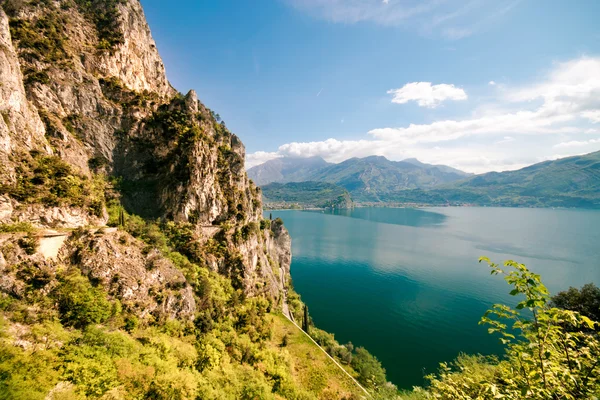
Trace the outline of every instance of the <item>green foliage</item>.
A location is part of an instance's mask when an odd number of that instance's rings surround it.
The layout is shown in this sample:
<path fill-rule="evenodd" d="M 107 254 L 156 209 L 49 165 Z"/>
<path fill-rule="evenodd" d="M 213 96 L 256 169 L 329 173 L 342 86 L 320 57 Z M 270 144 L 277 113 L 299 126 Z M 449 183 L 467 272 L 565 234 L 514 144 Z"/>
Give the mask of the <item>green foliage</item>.
<path fill-rule="evenodd" d="M 174 141 L 175 145 L 180 144 L 188 144 L 196 141 L 203 137 L 203 133 L 200 129 L 194 122 L 191 116 L 186 112 L 176 109 L 171 109 L 167 106 L 161 106 L 152 116 L 149 122 L 150 125 L 161 128 L 168 139 Z"/>
<path fill-rule="evenodd" d="M 98 37 L 98 41 L 96 48 L 100 50 L 107 50 L 112 53 L 116 47 L 124 43 L 124 37 L 120 23 L 120 14 L 118 8 L 118 4 L 124 4 L 125 0 L 75 0 L 75 2 L 86 19 L 90 20 L 96 27 Z"/>
<path fill-rule="evenodd" d="M 200 249 L 192 246 L 198 242 L 194 226 L 170 221 L 148 221 L 124 211 L 117 199 L 113 198 L 107 207 L 112 221 L 116 223 L 121 219 L 121 227 L 168 257 L 182 270 L 194 292 L 197 311 L 194 322 L 173 320 L 152 321 L 123 310 L 119 301 L 109 299 L 103 286 L 97 286 L 80 273 L 77 266 L 48 268 L 42 263 L 23 263 L 17 266 L 17 276 L 24 284 L 23 295 L 19 298 L 8 296 L 0 298 L 0 306 L 12 325 L 17 322 L 31 328 L 31 335 L 24 338 L 33 344 L 25 349 L 15 347 L 14 332 L 0 327 L 0 398 L 23 398 L 44 399 L 55 386 L 55 398 L 186 399 L 266 399 L 285 398 L 296 399 L 339 398 L 336 386 L 344 384 L 346 394 L 358 389 L 294 326 L 287 339 L 273 336 L 275 331 L 272 299 L 260 296 L 246 298 L 243 291 L 242 259 L 228 244 L 233 226 L 223 225 L 223 230 Z M 319 362 L 312 373 L 299 377 L 294 370 L 295 361 L 288 351 L 298 352 L 298 338 L 302 338 L 303 356 Z M 218 255 L 223 275 L 205 267 L 204 257 Z M 260 232 L 259 223 L 238 227 L 239 232 L 249 236 Z M 133 239 L 122 233 L 118 243 L 126 245 Z M 38 385 L 32 385 L 32 379 L 39 381 Z"/>
<path fill-rule="evenodd" d="M 147 91 L 140 92 L 136 92 L 130 89 L 126 88 L 124 84 L 116 77 L 109 77 L 107 78 L 100 78 L 99 83 L 105 97 L 120 105 L 126 110 L 136 107 L 146 107 L 151 104 L 158 102 L 159 98 L 156 93 Z"/>
<path fill-rule="evenodd" d="M 21 56 L 30 61 L 34 60 L 50 64 L 58 62 L 67 58 L 66 44 L 68 40 L 65 29 L 67 22 L 64 16 L 59 13 L 53 5 L 47 5 L 37 19 L 31 20 L 11 18 L 10 23 L 11 38 L 16 41 L 18 47 L 21 51 Z M 26 82 L 32 74 L 43 72 L 31 69 L 29 73 L 25 71 Z"/>
<path fill-rule="evenodd" d="M 352 367 L 357 371 L 358 375 L 357 380 L 366 387 L 376 389 L 382 387 L 387 382 L 386 380 L 385 371 L 378 360 L 365 349 L 361 347 L 355 348 L 355 352 L 351 362 Z"/>
<path fill-rule="evenodd" d="M 600 152 L 539 163 L 516 171 L 492 172 L 472 177 L 434 188 L 398 191 L 381 197 L 381 201 L 430 204 L 469 204 L 493 206 L 532 207 L 567 207 L 600 208 L 600 180 L 597 172 L 600 165 Z"/>
<path fill-rule="evenodd" d="M 284 184 L 274 183 L 262 186 L 263 199 L 267 207 L 272 208 L 286 208 L 295 205 L 300 205 L 304 207 L 331 208 L 344 208 L 351 207 L 352 201 L 349 192 L 344 188 L 330 183 L 322 182 L 292 182 Z"/>
<path fill-rule="evenodd" d="M 79 329 L 84 328 L 92 324 L 97 324 L 105 322 L 111 315 L 112 308 L 111 303 L 107 300 L 105 292 L 99 287 L 93 287 L 90 283 L 88 279 L 80 275 L 77 271 L 74 270 L 62 277 L 60 284 L 56 289 L 54 295 L 57 300 L 59 313 L 61 320 L 65 325 L 75 327 Z"/>
<path fill-rule="evenodd" d="M 0 341 L 0 399 L 5 400 L 20 399 L 43 400 L 58 379 L 59 375 L 58 371 L 53 368 L 57 365 L 55 351 L 42 350 L 34 353 L 12 345 L 8 341 L 8 339 L 2 338 Z"/>
<path fill-rule="evenodd" d="M 50 78 L 48 74 L 45 70 L 39 70 L 28 68 L 23 71 L 24 78 L 25 76 L 24 82 L 27 86 L 36 83 L 38 83 L 46 85 L 50 83 Z"/>
<path fill-rule="evenodd" d="M 104 206 L 104 194 L 105 182 L 102 177 L 96 176 L 91 179 L 74 171 L 71 166 L 56 156 L 47 156 L 33 150 L 30 154 L 26 154 L 22 156 L 20 164 L 16 167 L 17 181 L 12 185 L 0 184 L 0 193 L 5 193 L 23 203 L 41 203 L 48 206 L 72 206 L 86 208 L 92 215 L 101 216 Z"/>
<path fill-rule="evenodd" d="M 24 250 L 26 254 L 31 255 L 35 253 L 39 244 L 39 238 L 34 235 L 30 233 L 26 236 L 18 239 L 18 245 Z"/>
<path fill-rule="evenodd" d="M 511 261 L 505 262 L 503 267 L 481 258 L 489 264 L 493 275 L 502 274 L 513 289 L 511 295 L 523 297 L 514 308 L 498 303 L 483 316 L 481 323 L 489 326 L 489 333 L 500 333 L 500 339 L 506 346 L 506 358 L 500 361 L 474 357 L 461 356 L 453 365 L 442 364 L 438 375 L 429 376 L 431 383 L 429 390 L 433 398 L 454 399 L 474 398 L 489 399 L 495 398 L 518 399 L 572 399 L 593 398 L 600 394 L 600 343 L 597 334 L 592 332 L 599 323 L 575 311 L 551 307 L 549 294 L 539 275 L 531 272 L 522 264 Z"/>
<path fill-rule="evenodd" d="M 9 233 L 22 232 L 32 233 L 36 230 L 31 223 L 27 222 L 15 222 L 17 223 L 9 224 L 0 224 L 0 233 L 5 232 Z"/>
<path fill-rule="evenodd" d="M 309 331 L 310 329 L 310 324 L 308 312 L 308 308 L 305 303 L 304 308 L 304 309 L 302 321 L 302 328 L 305 332 L 310 333 Z"/>
<path fill-rule="evenodd" d="M 261 231 L 263 231 L 267 229 L 270 229 L 271 225 L 271 221 L 266 219 L 262 219 L 260 222 L 260 226 L 259 227 Z"/>
<path fill-rule="evenodd" d="M 583 286 L 580 290 L 576 288 L 571 287 L 566 291 L 562 291 L 551 298 L 551 306 L 567 310 L 576 311 L 585 316 L 595 321 L 600 321 L 600 289 L 592 283 Z"/>

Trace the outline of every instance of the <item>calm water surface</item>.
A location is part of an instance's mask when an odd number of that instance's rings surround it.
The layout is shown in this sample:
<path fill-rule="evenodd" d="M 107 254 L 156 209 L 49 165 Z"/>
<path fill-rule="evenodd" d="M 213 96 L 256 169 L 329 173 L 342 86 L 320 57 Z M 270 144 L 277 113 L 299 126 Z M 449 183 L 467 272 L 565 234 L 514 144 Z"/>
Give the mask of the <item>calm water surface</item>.
<path fill-rule="evenodd" d="M 388 378 L 400 387 L 408 388 L 424 384 L 423 375 L 435 371 L 439 362 L 453 360 L 460 352 L 490 354 L 502 352 L 497 338 L 487 334 L 486 328 L 477 324 L 483 312 L 496 302 L 515 302 L 508 294 L 509 287 L 500 277 L 490 276 L 488 267 L 477 263 L 478 257 L 485 255 L 498 262 L 510 259 L 525 263 L 529 268 L 542 275 L 543 280 L 552 292 L 593 282 L 600 285 L 600 212 L 583 210 L 521 209 L 499 208 L 431 208 L 427 209 L 359 208 L 332 213 L 293 211 L 272 212 L 273 218 L 281 216 L 292 237 L 293 257 L 292 272 L 295 288 L 303 297 L 317 326 L 333 333 L 342 344 L 351 341 L 356 345 L 364 346 L 381 360 L 388 373 Z"/>

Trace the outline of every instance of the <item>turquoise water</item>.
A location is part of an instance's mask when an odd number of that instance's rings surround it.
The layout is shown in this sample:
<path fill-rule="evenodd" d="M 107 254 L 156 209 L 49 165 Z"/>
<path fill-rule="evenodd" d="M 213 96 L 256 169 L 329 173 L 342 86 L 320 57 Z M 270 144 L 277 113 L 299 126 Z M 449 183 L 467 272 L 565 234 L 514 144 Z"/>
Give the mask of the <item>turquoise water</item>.
<path fill-rule="evenodd" d="M 499 277 L 490 275 L 488 267 L 476 262 L 483 254 L 498 262 L 509 259 L 525 263 L 529 268 L 542 275 L 543 280 L 552 292 L 593 282 L 600 285 L 600 212 L 583 210 L 523 209 L 499 208 L 431 208 L 425 209 L 360 208 L 333 213 L 300 211 L 273 211 L 273 218 L 281 217 L 291 234 L 293 251 L 292 274 L 295 287 L 307 304 L 316 325 L 334 334 L 341 343 L 352 341 L 355 346 L 363 346 L 378 357 L 388 372 L 388 378 L 400 387 L 408 388 L 424 384 L 423 375 L 435 371 L 439 362 L 453 360 L 460 352 L 489 354 L 502 353 L 497 338 L 487 334 L 486 328 L 477 324 L 482 314 L 495 302 L 515 302 L 508 294 L 509 286 Z"/>

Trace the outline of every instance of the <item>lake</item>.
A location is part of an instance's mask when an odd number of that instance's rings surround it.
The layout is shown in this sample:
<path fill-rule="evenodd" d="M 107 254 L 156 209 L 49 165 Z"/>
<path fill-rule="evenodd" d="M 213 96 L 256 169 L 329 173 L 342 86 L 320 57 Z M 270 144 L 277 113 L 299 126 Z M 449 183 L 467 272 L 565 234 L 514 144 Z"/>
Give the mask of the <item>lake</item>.
<path fill-rule="evenodd" d="M 364 346 L 380 360 L 387 371 L 388 379 L 403 389 L 424 384 L 423 376 L 436 370 L 439 362 L 452 360 L 460 353 L 502 354 L 497 337 L 487 334 L 487 328 L 478 325 L 479 318 L 494 302 L 514 303 L 515 299 L 508 295 L 510 288 L 501 277 L 490 275 L 488 266 L 477 262 L 480 256 L 487 256 L 497 263 L 511 258 L 523 263 L 540 275 L 552 293 L 591 282 L 600 285 L 600 211 L 502 208 L 465 208 L 361 208 L 331 212 L 299 211 L 272 211 L 273 217 L 281 217 L 292 237 L 293 259 L 291 271 L 295 288 L 302 296 L 316 325 L 334 334 L 340 343 L 352 341 L 355 346 Z"/>

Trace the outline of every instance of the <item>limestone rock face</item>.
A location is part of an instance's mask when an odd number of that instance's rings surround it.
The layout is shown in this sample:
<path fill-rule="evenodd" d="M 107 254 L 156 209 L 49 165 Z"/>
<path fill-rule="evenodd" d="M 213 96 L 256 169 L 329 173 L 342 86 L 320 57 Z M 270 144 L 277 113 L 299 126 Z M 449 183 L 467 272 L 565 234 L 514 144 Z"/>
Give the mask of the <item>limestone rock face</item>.
<path fill-rule="evenodd" d="M 4 2 L 0 11 L 0 206 L 0 223 L 29 222 L 40 228 L 69 228 L 104 225 L 109 217 L 104 206 L 111 199 L 120 201 L 129 213 L 151 219 L 192 225 L 201 255 L 197 261 L 230 277 L 249 295 L 264 295 L 279 300 L 287 281 L 291 259 L 289 235 L 283 226 L 266 226 L 262 220 L 261 192 L 247 177 L 244 167 L 245 149 L 243 144 L 210 109 L 201 103 L 193 89 L 185 96 L 173 89 L 167 79 L 164 66 L 138 0 L 99 2 L 73 2 L 66 6 L 60 2 Z M 121 232 L 95 236 L 86 235 L 65 242 L 59 254 L 63 262 L 76 262 L 85 274 L 103 282 L 112 295 L 147 314 L 157 313 L 172 318 L 188 318 L 195 312 L 194 297 L 182 274 L 159 254 L 144 254 L 132 238 L 128 246 L 119 242 Z M 115 182 L 113 197 L 105 196 L 102 203 L 60 201 L 66 195 L 64 165 L 54 175 L 37 177 L 33 160 L 44 165 L 44 157 L 60 159 L 93 194 L 98 191 L 98 180 Z M 105 32 L 86 7 L 99 7 L 114 17 L 114 29 Z M 45 196 L 27 197 L 33 186 L 23 186 L 23 179 L 50 185 Z M 225 254 L 213 254 L 202 246 L 219 240 Z M 45 39 L 48 51 L 41 51 L 32 44 L 31 37 Z M 171 291 L 158 301 L 150 294 L 163 289 Z M 5 283 L 6 290 L 18 290 L 17 281 Z M 17 259 L 4 255 L 5 263 L 9 265 Z"/>
<path fill-rule="evenodd" d="M 0 113 L 2 117 L 0 121 L 0 180 L 5 181 L 14 181 L 14 166 L 9 159 L 12 152 L 18 147 L 23 147 L 29 149 L 36 147 L 48 150 L 44 136 L 45 131 L 44 126 L 34 107 L 32 107 L 26 96 L 23 80 L 17 53 L 12 42 L 9 27 L 8 17 L 4 11 L 0 8 Z"/>
<path fill-rule="evenodd" d="M 156 318 L 165 318 L 193 319 L 196 310 L 196 306 L 192 290 L 181 271 L 174 267 L 172 263 L 155 251 L 143 254 L 143 244 L 124 232 L 95 233 L 71 238 L 61 251 L 61 259 L 66 262 L 75 259 L 83 274 L 100 283 L 106 288 L 109 294 L 117 298 L 128 308 L 137 310 L 139 316 L 144 318 L 151 314 Z"/>
<path fill-rule="evenodd" d="M 44 228 L 75 228 L 85 226 L 100 226 L 105 224 L 108 218 L 106 214 L 102 217 L 97 217 L 88 213 L 81 209 L 76 207 L 50 207 L 39 204 L 31 204 L 29 205 L 17 205 L 13 210 L 9 219 L 5 217 L 3 221 L 8 222 L 12 221 L 17 222 L 29 222 L 36 226 Z M 0 222 L 2 221 L 0 211 Z"/>
<path fill-rule="evenodd" d="M 23 291 L 31 274 L 43 274 L 45 281 L 43 291 L 50 292 L 58 283 L 56 276 L 58 270 L 67 266 L 74 266 L 80 269 L 82 274 L 102 285 L 110 297 L 119 299 L 124 307 L 142 318 L 191 320 L 195 316 L 196 305 L 192 290 L 182 273 L 168 260 L 156 252 L 143 253 L 144 244 L 124 232 L 89 232 L 75 232 L 68 237 L 65 243 L 59 250 L 58 259 L 47 259 L 40 251 L 28 255 L 18 244 L 20 238 L 7 235 L 0 235 L 0 291 L 19 297 L 24 295 Z"/>
<path fill-rule="evenodd" d="M 117 48 L 114 54 L 104 53 L 99 62 L 98 68 L 104 75 L 117 77 L 126 86 L 137 93 L 146 91 L 156 93 L 162 97 L 175 96 L 176 92 L 172 87 L 167 79 L 164 65 L 151 34 L 149 27 L 146 21 L 142 7 L 138 0 L 128 0 L 123 4 L 119 4 L 120 23 L 119 25 L 124 37 L 124 44 Z"/>

